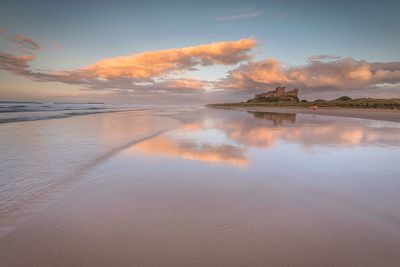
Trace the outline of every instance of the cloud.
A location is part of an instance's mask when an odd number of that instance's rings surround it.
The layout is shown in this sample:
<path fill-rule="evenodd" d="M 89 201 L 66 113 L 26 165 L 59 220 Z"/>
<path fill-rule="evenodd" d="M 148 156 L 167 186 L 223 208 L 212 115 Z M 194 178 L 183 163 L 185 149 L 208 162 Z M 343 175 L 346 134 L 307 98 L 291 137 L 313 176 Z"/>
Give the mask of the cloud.
<path fill-rule="evenodd" d="M 41 49 L 41 45 L 35 41 L 30 38 L 26 36 L 21 34 L 18 34 L 13 37 L 8 39 L 12 42 L 16 44 L 22 48 L 22 49 L 37 50 Z"/>
<path fill-rule="evenodd" d="M 217 20 L 220 21 L 229 21 L 243 19 L 248 18 L 252 18 L 257 17 L 262 15 L 263 13 L 262 11 L 258 11 L 254 9 L 242 9 L 244 10 L 239 10 L 239 12 L 235 14 L 226 16 L 218 17 Z"/>
<path fill-rule="evenodd" d="M 189 47 L 139 53 L 128 56 L 109 58 L 101 60 L 96 63 L 82 69 L 81 71 L 87 75 L 108 79 L 121 78 L 130 78 L 138 80 L 147 80 L 156 77 L 162 77 L 168 74 L 191 70 L 195 70 L 197 66 L 206 66 L 218 64 L 227 65 L 231 65 L 236 64 L 251 58 L 248 52 L 256 46 L 255 39 L 242 39 L 237 41 L 223 42 L 219 42 Z"/>
<path fill-rule="evenodd" d="M 54 41 L 52 44 L 52 48 L 56 49 L 57 50 L 62 50 L 64 48 L 63 44 L 57 41 Z"/>
<path fill-rule="evenodd" d="M 308 57 L 307 61 L 311 62 L 312 61 L 317 61 L 328 60 L 339 59 L 343 57 L 339 56 L 331 55 L 320 54 L 318 55 L 313 55 Z"/>
<path fill-rule="evenodd" d="M 208 86 L 208 82 L 192 79 L 173 79 L 171 76 L 175 74 L 180 74 L 186 71 L 195 70 L 198 66 L 221 65 L 232 65 L 251 59 L 250 51 L 256 46 L 256 40 L 249 38 L 236 41 L 219 42 L 188 47 L 165 50 L 145 52 L 128 56 L 103 59 L 89 66 L 74 70 L 54 72 L 35 72 L 30 69 L 28 62 L 34 59 L 31 57 L 19 57 L 4 53 L 1 54 L 0 61 L 0 68 L 21 75 L 27 76 L 36 81 L 40 81 L 44 82 L 53 81 L 71 84 L 78 84 L 93 89 L 119 89 L 161 92 L 164 90 L 173 91 L 181 91 L 185 89 L 192 91 L 196 89 L 204 89 Z"/>
<path fill-rule="evenodd" d="M 280 85 L 299 88 L 302 95 L 332 94 L 328 97 L 338 95 L 338 91 L 351 92 L 351 96 L 377 96 L 381 92 L 383 96 L 395 97 L 399 95 L 400 81 L 400 62 L 370 62 L 349 57 L 345 58 L 328 55 L 315 55 L 310 57 L 305 65 L 289 66 L 273 58 L 256 61 L 251 61 L 251 51 L 257 44 L 254 39 L 248 38 L 235 41 L 219 42 L 189 47 L 155 51 L 149 51 L 126 56 L 104 59 L 82 68 L 55 72 L 33 71 L 30 66 L 30 62 L 35 59 L 33 55 L 27 55 L 17 56 L 0 52 L 0 68 L 39 82 L 58 82 L 81 86 L 86 90 L 112 90 L 121 94 L 141 96 L 146 97 L 166 94 L 179 96 L 191 94 L 192 98 L 199 99 L 200 94 L 213 90 L 215 99 L 208 99 L 207 102 L 223 101 L 227 99 L 238 101 L 259 90 L 268 90 Z M 187 71 L 195 70 L 199 67 L 213 65 L 234 66 L 225 77 L 216 81 L 208 81 L 184 78 L 175 78 Z M 237 68 L 233 65 L 241 63 Z"/>
<path fill-rule="evenodd" d="M 286 66 L 277 60 L 273 59 L 267 59 L 242 65 L 228 73 L 227 77 L 220 82 L 218 86 L 229 89 L 256 90 L 263 90 L 274 87 L 278 85 L 287 85 L 304 89 L 320 91 L 327 90 L 350 90 L 367 88 L 381 84 L 393 84 L 400 83 L 400 62 L 382 63 L 379 62 L 371 63 L 364 60 L 356 60 L 349 57 L 326 61 L 314 59 L 306 64 L 299 66 Z M 324 59 L 327 57 L 319 57 Z"/>
<path fill-rule="evenodd" d="M 165 82 L 163 87 L 173 89 L 192 89 L 194 90 L 205 89 L 210 86 L 210 83 L 205 81 L 195 79 L 191 79 L 181 78 L 183 79 L 179 79 L 169 80 Z"/>
<path fill-rule="evenodd" d="M 16 56 L 9 54 L 1 52 L 0 53 L 0 69 L 2 69 L 13 73 L 19 75 L 24 75 L 28 76 L 32 73 L 27 69 L 29 68 L 29 64 L 28 63 L 34 59 L 34 56 L 29 55 L 21 56 Z"/>

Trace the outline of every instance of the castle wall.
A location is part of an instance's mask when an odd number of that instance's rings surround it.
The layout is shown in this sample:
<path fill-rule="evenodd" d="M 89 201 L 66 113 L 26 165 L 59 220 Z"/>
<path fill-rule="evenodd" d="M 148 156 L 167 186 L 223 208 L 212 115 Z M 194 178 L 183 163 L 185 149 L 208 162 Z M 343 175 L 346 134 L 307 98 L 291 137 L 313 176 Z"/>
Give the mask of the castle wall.
<path fill-rule="evenodd" d="M 293 96 L 298 97 L 298 89 L 297 88 L 292 90 L 291 90 L 285 93 L 285 96 Z"/>
<path fill-rule="evenodd" d="M 292 90 L 285 92 L 286 87 L 278 87 L 273 91 L 269 91 L 265 93 L 257 94 L 256 93 L 255 98 L 262 98 L 275 97 L 294 96 L 298 97 L 298 89 L 296 88 Z"/>

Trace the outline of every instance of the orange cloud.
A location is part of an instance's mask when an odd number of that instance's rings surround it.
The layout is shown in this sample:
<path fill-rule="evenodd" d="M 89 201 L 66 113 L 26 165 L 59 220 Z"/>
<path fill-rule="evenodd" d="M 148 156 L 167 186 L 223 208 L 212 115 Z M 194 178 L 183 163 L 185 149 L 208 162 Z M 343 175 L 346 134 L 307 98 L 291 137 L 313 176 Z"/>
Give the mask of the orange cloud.
<path fill-rule="evenodd" d="M 187 47 L 139 53 L 128 56 L 103 59 L 91 65 L 77 69 L 54 72 L 33 71 L 30 66 L 31 57 L 13 55 L 0 52 L 0 69 L 8 70 L 15 74 L 29 77 L 35 81 L 46 82 L 58 82 L 82 86 L 86 89 L 97 90 L 113 90 L 121 94 L 131 95 L 156 96 L 162 94 L 175 93 L 171 98 L 201 95 L 206 90 L 223 91 L 219 89 L 233 89 L 213 95 L 222 100 L 230 95 L 248 97 L 249 92 L 269 89 L 279 85 L 286 85 L 292 87 L 299 87 L 304 95 L 330 91 L 334 93 L 338 90 L 358 90 L 362 96 L 370 96 L 372 91 L 378 93 L 391 90 L 388 94 L 398 96 L 397 90 L 400 83 L 400 62 L 380 63 L 328 55 L 319 55 L 311 56 L 305 65 L 297 66 L 287 66 L 275 59 L 268 59 L 257 61 L 251 61 L 251 50 L 257 45 L 255 40 L 251 38 L 234 41 L 219 42 Z M 178 79 L 173 76 L 187 71 L 194 70 L 200 66 L 217 65 L 233 65 L 244 61 L 248 62 L 228 72 L 225 78 L 215 81 L 206 81 L 184 78 Z M 40 45 L 28 37 L 21 35 L 15 35 L 11 40 L 24 48 L 32 50 L 40 49 Z M 24 50 L 28 55 L 32 52 Z"/>
<path fill-rule="evenodd" d="M 282 67 L 280 62 L 274 59 L 267 59 L 262 61 L 252 62 L 241 66 L 237 69 L 230 72 L 225 86 L 231 89 L 242 89 L 253 88 L 256 83 L 267 84 L 274 84 L 287 83 L 289 80 L 285 75 Z"/>
<path fill-rule="evenodd" d="M 36 81 L 47 82 L 55 81 L 69 84 L 80 85 L 96 90 L 101 90 L 116 89 L 136 94 L 160 94 L 175 91 L 181 95 L 191 92 L 212 88 L 213 84 L 210 82 L 187 78 L 175 79 L 168 75 L 171 75 L 194 69 L 199 66 L 204 66 L 217 64 L 228 65 L 236 64 L 243 61 L 251 58 L 250 52 L 256 45 L 256 40 L 249 38 L 235 41 L 219 42 L 189 47 L 139 53 L 130 56 L 111 58 L 101 60 L 94 64 L 78 69 L 66 71 L 50 72 L 36 72 L 31 70 L 29 64 L 30 59 L 23 60 L 19 57 L 4 53 L 0 53 L 0 68 L 7 70 L 19 75 L 27 76 Z M 14 39 L 19 42 L 30 44 L 34 47 L 40 47 L 21 35 L 17 35 Z"/>
<path fill-rule="evenodd" d="M 306 65 L 287 67 L 275 59 L 267 59 L 255 62 L 251 62 L 229 72 L 228 76 L 219 84 L 222 88 L 233 89 L 257 89 L 264 90 L 268 88 L 283 84 L 308 89 L 360 89 L 382 83 L 400 83 L 400 62 L 384 63 L 370 63 L 364 60 L 357 60 L 350 58 L 337 59 L 332 56 L 317 55 L 313 57 Z"/>
<path fill-rule="evenodd" d="M 188 70 L 192 70 L 197 66 L 204 66 L 216 64 L 229 65 L 235 64 L 250 59 L 249 51 L 255 47 L 256 43 L 254 39 L 242 39 L 237 41 L 219 42 L 189 47 L 147 52 L 127 56 L 104 59 L 81 70 L 85 73 L 97 77 L 109 79 L 118 78 L 148 79 L 156 77 L 161 77 L 167 74 L 177 72 Z"/>
<path fill-rule="evenodd" d="M 208 83 L 201 80 L 193 79 L 188 79 L 182 78 L 184 79 L 179 79 L 169 80 L 164 83 L 164 86 L 167 88 L 180 88 L 197 90 L 200 89 L 205 89 L 205 88 L 208 84 Z"/>

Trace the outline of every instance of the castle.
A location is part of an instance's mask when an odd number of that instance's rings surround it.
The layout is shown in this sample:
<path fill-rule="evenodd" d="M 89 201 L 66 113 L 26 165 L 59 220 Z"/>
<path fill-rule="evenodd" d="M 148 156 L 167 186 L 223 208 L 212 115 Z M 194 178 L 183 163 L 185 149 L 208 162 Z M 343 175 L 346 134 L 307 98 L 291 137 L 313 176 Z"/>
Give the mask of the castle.
<path fill-rule="evenodd" d="M 265 93 L 256 94 L 255 97 L 256 98 L 261 98 L 276 97 L 280 97 L 291 96 L 298 97 L 298 89 L 296 88 L 292 90 L 285 92 L 286 89 L 285 86 L 281 86 L 283 87 L 275 87 L 277 88 L 273 91 L 269 91 Z"/>

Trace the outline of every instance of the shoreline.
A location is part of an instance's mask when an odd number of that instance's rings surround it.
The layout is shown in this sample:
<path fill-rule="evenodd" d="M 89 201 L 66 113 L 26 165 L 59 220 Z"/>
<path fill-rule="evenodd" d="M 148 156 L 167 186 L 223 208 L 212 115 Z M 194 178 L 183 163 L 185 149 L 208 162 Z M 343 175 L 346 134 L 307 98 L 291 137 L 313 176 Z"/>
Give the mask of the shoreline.
<path fill-rule="evenodd" d="M 276 107 L 258 106 L 251 107 L 247 106 L 240 106 L 228 105 L 224 106 L 208 106 L 208 108 L 219 109 L 239 110 L 246 111 L 272 112 L 285 113 L 295 113 L 310 114 L 330 116 L 347 117 L 363 119 L 377 120 L 395 122 L 400 122 L 400 110 L 384 109 L 370 109 L 348 108 L 325 108 L 321 107 L 315 110 L 309 108 L 297 107 L 284 107 L 274 106 Z"/>
<path fill-rule="evenodd" d="M 52 115 L 39 117 L 26 117 L 18 118 L 14 117 L 8 118 L 0 118 L 0 124 L 11 123 L 21 122 L 34 121 L 46 120 L 67 118 L 79 116 L 91 115 L 109 113 L 123 112 L 134 111 L 142 111 L 140 110 L 129 109 L 125 110 L 113 110 L 91 111 L 83 112 L 78 110 L 75 112 L 71 112 L 69 113 Z M 16 112 L 6 112 L 9 114 L 22 112 L 20 113 L 29 112 L 49 112 L 47 111 L 20 111 Z"/>

